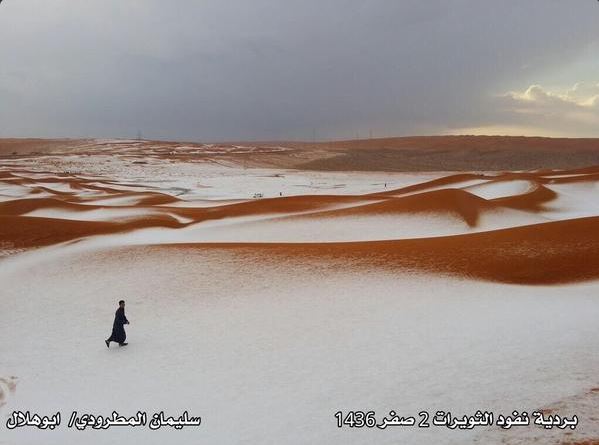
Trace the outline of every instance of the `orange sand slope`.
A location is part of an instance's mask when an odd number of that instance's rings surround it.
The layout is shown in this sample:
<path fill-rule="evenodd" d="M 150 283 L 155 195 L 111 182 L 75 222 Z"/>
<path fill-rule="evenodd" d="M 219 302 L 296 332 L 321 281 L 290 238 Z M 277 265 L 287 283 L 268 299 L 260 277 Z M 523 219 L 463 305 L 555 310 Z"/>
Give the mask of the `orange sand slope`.
<path fill-rule="evenodd" d="M 86 177 L 80 174 L 30 170 L 13 164 L 0 167 L 0 248 L 18 250 L 99 236 L 121 235 L 125 244 L 129 235 L 148 229 L 160 230 L 146 237 L 144 243 L 218 249 L 253 249 L 264 253 L 265 262 L 281 256 L 310 260 L 351 261 L 352 266 L 418 270 L 463 276 L 485 280 L 527 284 L 560 283 L 599 278 L 599 204 L 594 204 L 599 188 L 599 167 L 581 169 L 494 173 L 459 173 L 401 188 L 359 195 L 307 195 L 218 202 L 183 201 L 175 196 L 141 187 L 124 190 L 110 180 Z"/>

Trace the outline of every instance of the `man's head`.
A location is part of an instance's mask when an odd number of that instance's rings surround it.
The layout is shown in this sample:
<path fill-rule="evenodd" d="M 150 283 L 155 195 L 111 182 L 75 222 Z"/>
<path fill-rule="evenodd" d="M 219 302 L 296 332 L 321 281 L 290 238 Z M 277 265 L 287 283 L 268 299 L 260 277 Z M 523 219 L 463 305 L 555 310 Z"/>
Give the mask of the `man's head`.
<path fill-rule="evenodd" d="M 124 300 L 120 300 L 119 303 L 119 307 L 124 308 L 125 306 L 125 302 Z"/>

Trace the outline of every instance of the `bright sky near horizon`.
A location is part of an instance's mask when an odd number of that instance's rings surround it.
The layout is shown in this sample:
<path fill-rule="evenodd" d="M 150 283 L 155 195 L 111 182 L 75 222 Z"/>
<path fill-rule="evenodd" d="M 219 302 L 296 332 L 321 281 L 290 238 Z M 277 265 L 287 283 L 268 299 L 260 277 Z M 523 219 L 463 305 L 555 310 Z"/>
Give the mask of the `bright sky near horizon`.
<path fill-rule="evenodd" d="M 0 6 L 0 137 L 135 137 L 140 130 L 145 138 L 181 140 L 317 139 L 392 136 L 430 134 L 494 134 L 599 137 L 599 2 L 592 0 L 427 0 L 251 0 L 179 0 L 172 2 L 153 0 L 5 0 Z"/>

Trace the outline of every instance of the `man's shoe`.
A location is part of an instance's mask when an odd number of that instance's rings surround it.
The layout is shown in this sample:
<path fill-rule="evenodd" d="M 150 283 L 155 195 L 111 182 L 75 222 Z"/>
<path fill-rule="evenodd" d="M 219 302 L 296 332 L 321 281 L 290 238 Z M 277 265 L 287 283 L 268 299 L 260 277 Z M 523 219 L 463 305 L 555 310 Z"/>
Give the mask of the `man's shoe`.
<path fill-rule="evenodd" d="M 110 342 L 107 340 L 105 340 L 105 342 L 108 349 L 109 347 Z"/>
<path fill-rule="evenodd" d="M 125 346 L 129 344 L 125 342 L 124 342 L 123 343 L 119 343 L 119 346 Z"/>

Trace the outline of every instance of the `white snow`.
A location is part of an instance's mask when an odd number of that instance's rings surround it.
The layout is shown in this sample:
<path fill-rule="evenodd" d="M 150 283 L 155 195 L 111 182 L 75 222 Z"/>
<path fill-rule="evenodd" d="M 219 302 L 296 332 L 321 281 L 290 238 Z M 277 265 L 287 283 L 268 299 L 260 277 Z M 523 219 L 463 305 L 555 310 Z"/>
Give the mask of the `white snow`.
<path fill-rule="evenodd" d="M 249 199 L 256 193 L 263 193 L 264 197 L 277 197 L 281 193 L 285 196 L 309 194 L 361 194 L 378 192 L 406 186 L 441 177 L 444 173 L 326 172 L 319 172 L 276 169 L 246 169 L 211 163 L 167 162 L 161 159 L 149 164 L 133 164 L 130 158 L 118 155 L 98 154 L 93 156 L 73 155 L 63 155 L 59 157 L 40 157 L 30 160 L 29 170 L 55 171 L 59 172 L 68 171 L 85 172 L 85 177 L 101 177 L 103 181 L 90 184 L 125 191 L 156 191 L 172 195 L 187 200 L 208 199 L 212 200 Z M 70 191 L 69 186 L 54 185 L 60 191 Z"/>
<path fill-rule="evenodd" d="M 563 287 L 534 287 L 488 284 L 399 273 L 352 271 L 344 267 L 289 260 L 265 262 L 247 252 L 146 248 L 88 251 L 72 246 L 8 258 L 0 270 L 0 281 L 12 285 L 3 291 L 0 318 L 0 376 L 17 375 L 19 386 L 2 413 L 24 409 L 46 414 L 78 412 L 109 415 L 113 410 L 130 417 L 140 410 L 178 416 L 185 410 L 204 419 L 201 428 L 176 431 L 125 428 L 82 432 L 62 427 L 49 433 L 32 429 L 0 430 L 0 440 L 9 443 L 129 443 L 160 444 L 174 440 L 178 443 L 375 443 L 379 444 L 466 443 L 482 431 L 450 431 L 445 428 L 368 430 L 337 429 L 333 415 L 337 410 L 374 410 L 381 418 L 391 410 L 415 416 L 420 410 L 450 410 L 455 414 L 471 414 L 479 409 L 508 413 L 515 409 L 529 411 L 587 388 L 597 377 L 599 335 L 598 283 Z M 103 339 L 109 335 L 116 302 L 123 297 L 127 302 L 129 347 L 106 349 Z"/>
<path fill-rule="evenodd" d="M 524 180 L 504 180 L 500 181 L 492 181 L 472 186 L 465 187 L 465 190 L 480 197 L 488 200 L 524 194 L 533 190 L 536 186 L 532 181 Z"/>
<path fill-rule="evenodd" d="M 85 205 L 110 206 L 134 206 L 144 199 L 152 195 L 128 195 L 122 196 L 118 196 L 111 196 L 99 199 L 92 199 L 79 203 Z"/>
<path fill-rule="evenodd" d="M 91 221 L 113 221 L 131 219 L 139 219 L 148 216 L 154 216 L 167 215 L 172 217 L 181 222 L 187 223 L 192 221 L 191 219 L 182 217 L 168 212 L 161 212 L 145 208 L 104 208 L 82 211 L 70 210 L 55 208 L 46 208 L 34 210 L 23 215 L 29 217 L 36 217 L 60 219 L 70 220 Z"/>
<path fill-rule="evenodd" d="M 75 188 L 67 182 L 40 182 L 35 184 L 31 184 L 30 187 L 43 187 L 50 190 L 59 192 L 75 194 L 81 192 L 81 190 Z"/>
<path fill-rule="evenodd" d="M 146 242 L 165 243 L 209 242 L 340 242 L 408 239 L 454 235 L 507 228 L 517 225 L 525 225 L 549 221 L 543 217 L 513 210 L 491 212 L 481 215 L 478 227 L 470 227 L 459 215 L 426 213 L 416 214 L 359 216 L 332 218 L 312 218 L 309 213 L 305 217 L 285 216 L 276 216 L 257 218 L 229 218 L 195 224 L 182 229 L 147 229 Z"/>
<path fill-rule="evenodd" d="M 558 220 L 573 218 L 578 218 L 599 215 L 599 186 L 597 182 L 578 182 L 569 184 L 551 184 L 546 187 L 558 193 L 558 198 L 544 205 L 546 209 L 544 213 L 547 218 Z"/>
<path fill-rule="evenodd" d="M 396 196 L 401 196 L 401 197 L 413 195 L 417 194 L 447 189 L 466 189 L 469 187 L 475 186 L 488 183 L 488 179 L 471 179 L 469 180 L 459 181 L 449 184 L 445 184 L 433 186 L 426 187 L 419 189 L 415 191 L 407 192 L 401 192 L 396 194 Z"/>
<path fill-rule="evenodd" d="M 19 199 L 28 195 L 32 192 L 31 188 L 17 184 L 13 184 L 9 182 L 0 182 L 0 199 L 5 200 Z"/>

